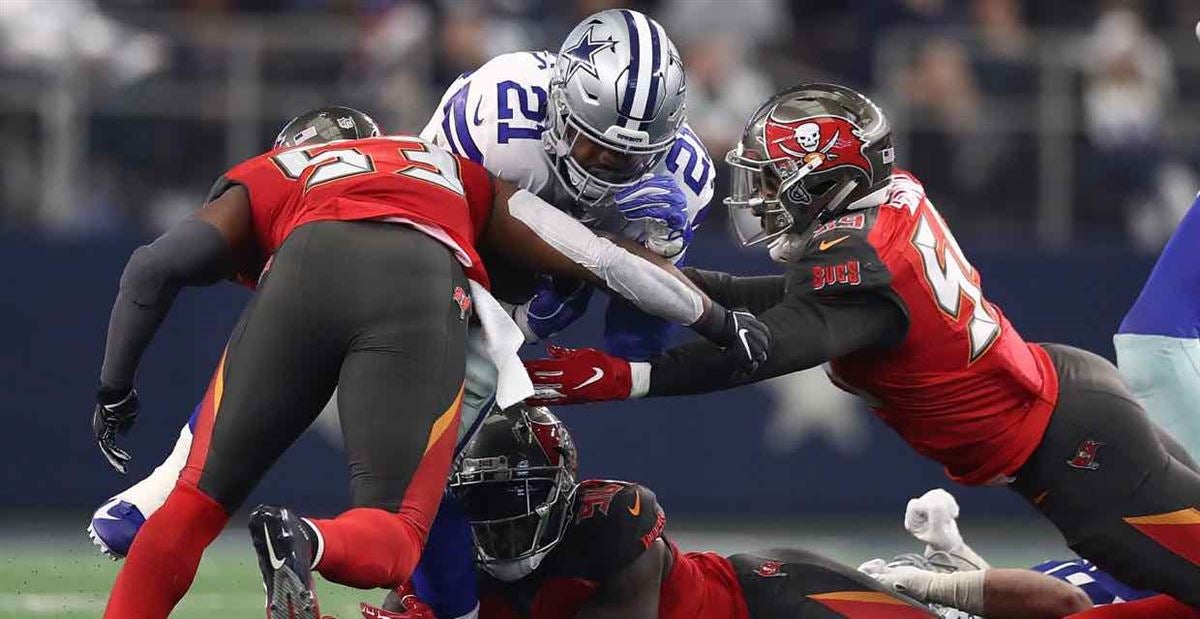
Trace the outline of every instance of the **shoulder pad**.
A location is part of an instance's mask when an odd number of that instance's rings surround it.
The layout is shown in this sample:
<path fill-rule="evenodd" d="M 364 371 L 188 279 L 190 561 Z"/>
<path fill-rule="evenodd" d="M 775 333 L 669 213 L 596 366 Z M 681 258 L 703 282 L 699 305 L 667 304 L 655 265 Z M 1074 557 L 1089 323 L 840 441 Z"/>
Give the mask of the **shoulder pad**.
<path fill-rule="evenodd" d="M 548 108 L 548 88 L 554 65 L 554 56 L 546 52 L 518 52 L 497 56 L 473 72 L 459 77 L 446 92 L 421 136 L 486 167 L 492 174 L 537 193 L 550 177 L 549 165 L 542 151 L 541 135 Z"/>
<path fill-rule="evenodd" d="M 872 242 L 870 234 L 879 214 L 878 207 L 852 212 L 819 224 L 805 234 L 801 255 L 794 259 L 788 277 L 788 288 L 827 294 L 835 294 L 869 289 L 890 287 L 891 275 Z"/>
<path fill-rule="evenodd" d="M 562 551 L 570 553 L 580 564 L 582 575 L 597 581 L 629 564 L 642 554 L 662 533 L 665 526 L 665 515 L 652 491 L 635 483 L 609 480 L 587 480 L 579 484 L 574 496 L 568 534 L 562 544 Z"/>

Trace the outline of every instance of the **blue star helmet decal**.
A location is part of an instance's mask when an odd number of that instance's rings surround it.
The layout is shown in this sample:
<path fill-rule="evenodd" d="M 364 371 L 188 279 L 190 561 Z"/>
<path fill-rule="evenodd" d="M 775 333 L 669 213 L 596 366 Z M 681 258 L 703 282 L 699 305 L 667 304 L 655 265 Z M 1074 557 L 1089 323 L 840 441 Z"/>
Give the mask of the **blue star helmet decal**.
<path fill-rule="evenodd" d="M 577 70 L 582 69 L 594 77 L 599 78 L 593 59 L 599 52 L 616 47 L 616 41 L 611 38 L 599 41 L 593 41 L 592 36 L 595 25 L 587 29 L 577 42 L 573 46 L 563 50 L 564 55 L 572 59 L 565 79 L 568 83 Z"/>

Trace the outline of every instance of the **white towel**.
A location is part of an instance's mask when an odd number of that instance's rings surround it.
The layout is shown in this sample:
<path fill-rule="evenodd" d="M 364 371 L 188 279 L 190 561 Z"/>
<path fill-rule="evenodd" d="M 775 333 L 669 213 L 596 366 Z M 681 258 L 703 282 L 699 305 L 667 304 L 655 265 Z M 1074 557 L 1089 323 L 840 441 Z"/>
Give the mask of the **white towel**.
<path fill-rule="evenodd" d="M 482 355 L 493 364 L 496 372 L 495 384 L 496 402 L 501 408 L 506 408 L 522 401 L 534 393 L 533 386 L 517 353 L 525 340 L 524 335 L 511 317 L 485 287 L 474 281 L 470 281 L 470 289 L 474 310 L 482 329 L 472 329 L 468 336 L 470 341 L 468 346 L 469 356 Z"/>

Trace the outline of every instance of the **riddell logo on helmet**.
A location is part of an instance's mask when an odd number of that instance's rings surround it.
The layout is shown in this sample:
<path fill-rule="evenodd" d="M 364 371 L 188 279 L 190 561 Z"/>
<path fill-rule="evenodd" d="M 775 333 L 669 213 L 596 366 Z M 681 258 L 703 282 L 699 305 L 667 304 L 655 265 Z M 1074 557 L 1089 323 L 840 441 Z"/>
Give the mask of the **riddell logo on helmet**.
<path fill-rule="evenodd" d="M 850 165 L 858 168 L 872 177 L 872 166 L 864 152 L 867 145 L 862 138 L 862 130 L 856 125 L 843 117 L 829 115 L 804 118 L 792 121 L 781 121 L 770 117 L 765 126 L 765 138 L 768 155 L 771 159 L 786 158 L 797 159 L 803 164 L 807 163 L 815 156 L 820 156 L 822 160 L 815 170 L 832 169 L 842 165 Z"/>

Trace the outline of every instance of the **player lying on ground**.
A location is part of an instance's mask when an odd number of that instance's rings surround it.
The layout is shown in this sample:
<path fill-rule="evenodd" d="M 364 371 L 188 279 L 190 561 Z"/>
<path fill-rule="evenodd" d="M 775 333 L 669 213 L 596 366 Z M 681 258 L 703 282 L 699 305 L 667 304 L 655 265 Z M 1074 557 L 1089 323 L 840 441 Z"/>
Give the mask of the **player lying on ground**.
<path fill-rule="evenodd" d="M 1200 198 L 1198 197 L 1163 250 L 1140 295 L 1126 316 L 1113 340 L 1119 368 L 1132 391 L 1155 422 L 1183 445 L 1194 459 L 1200 452 L 1200 269 L 1196 268 L 1200 255 Z"/>
<path fill-rule="evenodd" d="M 685 79 L 677 51 L 660 25 L 637 11 L 615 10 L 588 16 L 567 36 L 557 56 L 548 52 L 525 52 L 501 55 L 453 82 L 421 136 L 485 167 L 489 172 L 535 194 L 597 230 L 634 241 L 675 262 L 684 257 L 694 227 L 712 196 L 715 169 L 705 149 L 685 123 Z M 117 558 L 126 553 L 139 527 L 165 500 L 187 458 L 196 418 L 194 414 L 167 460 L 148 477 L 106 501 L 94 514 L 88 531 L 103 551 Z M 528 341 L 545 338 L 567 326 L 586 310 L 593 287 L 584 283 L 564 279 L 530 278 L 512 291 L 511 278 L 499 276 L 497 261 L 488 261 L 493 280 L 505 289 L 495 296 L 517 300 L 513 315 Z M 608 352 L 640 360 L 660 353 L 666 343 L 671 322 L 644 313 L 623 299 L 613 298 L 607 309 L 604 343 Z M 476 605 L 462 582 L 431 583 L 421 573 L 415 582 L 438 584 L 446 595 L 421 587 L 439 613 L 455 617 Z M 441 508 L 428 547 L 437 554 L 440 534 L 465 536 L 465 523 L 454 526 L 443 521 L 459 511 L 452 504 Z M 475 394 L 470 371 L 463 415 L 477 409 L 471 396 L 485 404 L 490 394 Z M 470 555 L 459 560 L 470 571 Z M 600 93 L 598 104 L 586 95 Z"/>
<path fill-rule="evenodd" d="M 885 617 L 935 617 L 928 609 L 851 568 L 802 550 L 778 549 L 723 557 L 711 552 L 682 552 L 665 533 L 666 518 L 652 491 L 635 483 L 610 480 L 577 480 L 577 452 L 566 427 L 544 407 L 517 406 L 489 416 L 464 453 L 451 479 L 450 490 L 460 498 L 469 520 L 481 579 L 480 619 L 530 619 L 618 617 L 625 619 L 689 619 Z M 364 608 L 364 616 L 432 619 L 419 604 L 392 594 L 381 609 Z"/>
<path fill-rule="evenodd" d="M 785 275 L 743 278 L 693 269 L 688 275 L 719 302 L 755 311 L 773 332 L 770 360 L 749 375 L 730 365 L 721 350 L 697 342 L 677 347 L 645 363 L 631 363 L 597 351 L 552 349 L 555 358 L 528 363 L 541 403 L 574 402 L 701 393 L 759 381 L 826 363 L 834 383 L 860 396 L 918 452 L 943 464 L 951 477 L 965 484 L 1007 485 L 1057 525 L 1073 550 L 1131 586 L 1165 593 L 1200 607 L 1200 478 L 1195 463 L 1179 445 L 1150 422 L 1109 361 L 1066 345 L 1026 343 L 998 308 L 983 297 L 980 280 L 913 174 L 894 169 L 890 130 L 882 111 L 858 92 L 834 85 L 808 84 L 777 94 L 753 115 L 738 147 L 727 158 L 734 170 L 730 208 L 757 216 L 773 257 L 787 265 Z M 588 380 L 602 370 L 602 380 Z"/>
<path fill-rule="evenodd" d="M 858 567 L 892 588 L 929 604 L 938 614 L 947 619 L 968 619 L 972 616 L 1051 617 L 1076 612 L 1072 617 L 1089 618 L 1145 617 L 1195 619 L 1200 613 L 1166 596 L 1138 590 L 1121 583 L 1086 560 L 1078 559 L 1045 561 L 1028 570 L 993 568 L 966 543 L 958 528 L 959 507 L 954 497 L 943 489 L 935 489 L 909 501 L 904 515 L 904 527 L 916 538 L 926 544 L 923 553 L 906 553 L 887 561 L 875 558 Z M 1040 581 L 1050 577 L 1072 584 L 1070 588 L 1060 588 L 1058 595 Z M 982 585 L 982 595 L 973 594 Z"/>
<path fill-rule="evenodd" d="M 691 287 L 672 267 L 656 266 L 606 240 L 528 192 L 494 180 L 481 167 L 414 137 L 382 137 L 370 117 L 345 107 L 305 113 L 282 130 L 274 150 L 234 167 L 219 180 L 205 208 L 130 257 L 113 311 L 93 426 L 102 452 L 119 471 L 130 457 L 116 445 L 116 434 L 128 431 L 138 411 L 133 379 L 139 360 L 181 285 L 208 285 L 227 277 L 255 283 L 256 292 L 234 332 L 205 398 L 186 468 L 163 507 L 145 522 L 115 583 L 106 617 L 165 617 L 189 587 L 202 553 L 272 463 L 310 424 L 338 385 L 340 417 L 351 466 L 354 508 L 333 519 L 300 521 L 290 510 L 262 505 L 251 517 L 251 530 L 267 590 L 270 617 L 318 616 L 310 568 L 335 582 L 365 588 L 394 586 L 410 578 L 440 499 L 457 433 L 463 385 L 468 317 L 474 314 L 497 341 L 516 327 L 487 291 L 488 274 L 475 247 L 480 246 L 530 270 L 588 281 L 627 296 L 643 309 L 694 328 L 698 333 L 744 350 L 747 368 L 762 361 L 768 341 L 765 329 L 750 316 L 744 322 Z M 502 396 L 517 400 L 531 393 L 513 346 L 511 350 L 492 349 Z"/>

